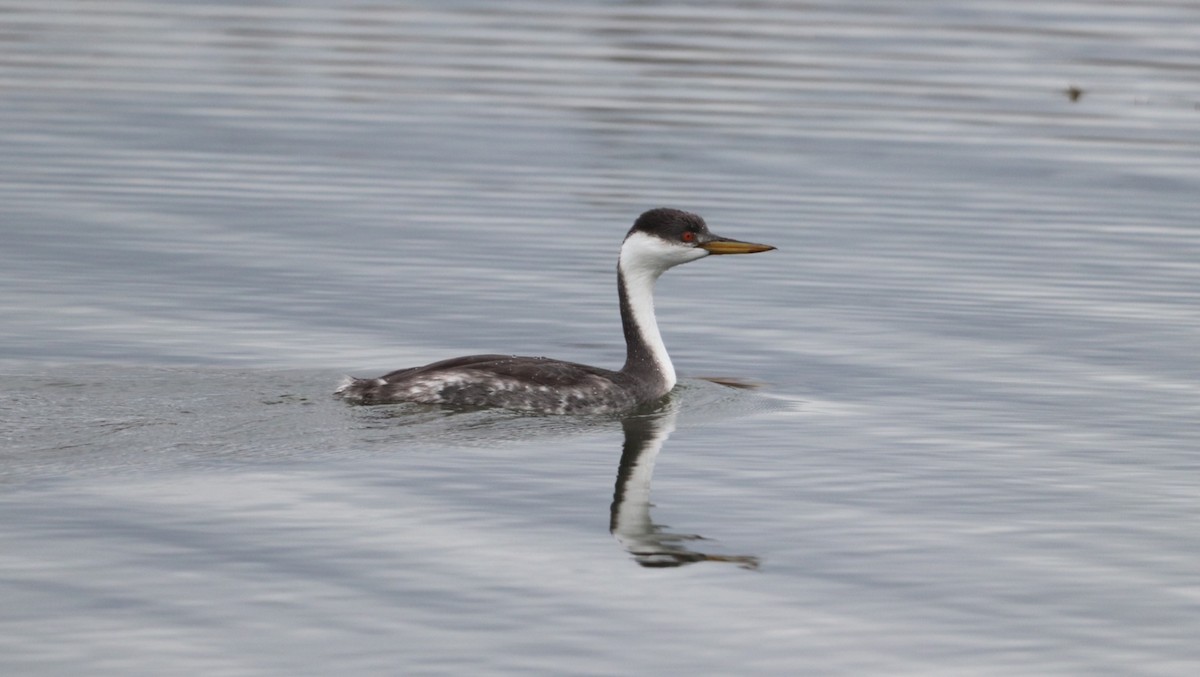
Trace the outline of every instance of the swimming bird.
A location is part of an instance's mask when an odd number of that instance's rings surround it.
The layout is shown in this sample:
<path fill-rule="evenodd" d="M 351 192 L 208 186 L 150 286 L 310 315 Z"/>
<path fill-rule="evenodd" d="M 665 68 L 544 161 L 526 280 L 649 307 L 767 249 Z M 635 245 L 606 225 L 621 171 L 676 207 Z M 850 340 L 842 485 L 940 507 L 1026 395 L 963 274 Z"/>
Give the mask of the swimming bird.
<path fill-rule="evenodd" d="M 629 230 L 621 246 L 618 261 L 618 293 L 626 346 L 626 362 L 618 371 L 547 358 L 491 354 L 460 357 L 395 371 L 375 379 L 347 377 L 335 393 L 353 404 L 381 404 L 409 402 L 468 408 L 494 407 L 547 414 L 609 414 L 626 412 L 659 400 L 674 388 L 678 379 L 656 323 L 653 294 L 655 282 L 667 269 L 712 255 L 745 254 L 769 251 L 776 247 L 724 238 L 710 232 L 701 216 L 676 209 L 660 208 L 644 212 Z"/>

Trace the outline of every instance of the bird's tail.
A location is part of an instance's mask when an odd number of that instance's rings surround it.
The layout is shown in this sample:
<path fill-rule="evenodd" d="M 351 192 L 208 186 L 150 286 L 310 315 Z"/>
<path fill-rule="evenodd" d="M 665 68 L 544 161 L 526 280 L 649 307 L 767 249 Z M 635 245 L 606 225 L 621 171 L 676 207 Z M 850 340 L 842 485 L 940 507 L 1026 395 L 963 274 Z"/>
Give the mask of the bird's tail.
<path fill-rule="evenodd" d="M 368 403 L 372 401 L 379 387 L 385 384 L 384 379 L 367 379 L 345 376 L 335 391 L 334 394 L 349 402 L 359 404 Z"/>

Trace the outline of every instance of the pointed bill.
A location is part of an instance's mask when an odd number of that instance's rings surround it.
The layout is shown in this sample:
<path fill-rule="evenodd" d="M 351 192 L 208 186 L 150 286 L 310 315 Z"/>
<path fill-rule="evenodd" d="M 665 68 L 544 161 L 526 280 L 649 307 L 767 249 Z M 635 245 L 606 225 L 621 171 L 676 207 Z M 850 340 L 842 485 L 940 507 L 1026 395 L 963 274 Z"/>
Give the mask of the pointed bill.
<path fill-rule="evenodd" d="M 770 245 L 746 242 L 715 236 L 713 239 L 699 244 L 698 246 L 703 249 L 714 255 L 725 254 L 746 254 L 763 252 L 777 249 Z"/>

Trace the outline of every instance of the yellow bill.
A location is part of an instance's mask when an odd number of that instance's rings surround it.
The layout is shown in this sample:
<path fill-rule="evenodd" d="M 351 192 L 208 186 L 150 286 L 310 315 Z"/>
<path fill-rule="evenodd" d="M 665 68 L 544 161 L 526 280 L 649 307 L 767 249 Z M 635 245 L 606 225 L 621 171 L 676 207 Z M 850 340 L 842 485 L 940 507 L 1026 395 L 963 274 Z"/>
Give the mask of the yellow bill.
<path fill-rule="evenodd" d="M 726 254 L 744 254 L 757 253 L 776 249 L 776 247 L 770 245 L 753 243 L 718 237 L 712 240 L 699 244 L 699 247 L 715 255 Z"/>

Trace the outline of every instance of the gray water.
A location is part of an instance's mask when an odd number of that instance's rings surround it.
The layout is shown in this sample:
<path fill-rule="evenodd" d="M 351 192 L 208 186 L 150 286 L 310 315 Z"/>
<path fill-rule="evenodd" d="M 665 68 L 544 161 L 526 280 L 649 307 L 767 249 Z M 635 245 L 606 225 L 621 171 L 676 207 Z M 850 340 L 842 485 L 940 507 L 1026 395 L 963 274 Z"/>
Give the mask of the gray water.
<path fill-rule="evenodd" d="M 18 2 L 0 2 L 0 673 L 17 675 L 580 674 L 1194 675 L 1200 668 L 1200 83 L 1200 6 L 1168 2 L 514 2 L 342 3 Z M 343 405 L 328 395 L 344 372 L 363 376 L 470 352 L 534 353 L 615 368 L 624 358 L 613 283 L 616 247 L 637 213 L 658 205 L 700 212 L 719 234 L 778 245 L 771 254 L 706 260 L 672 271 L 659 283 L 659 320 L 683 383 L 661 412 L 629 421 Z"/>

